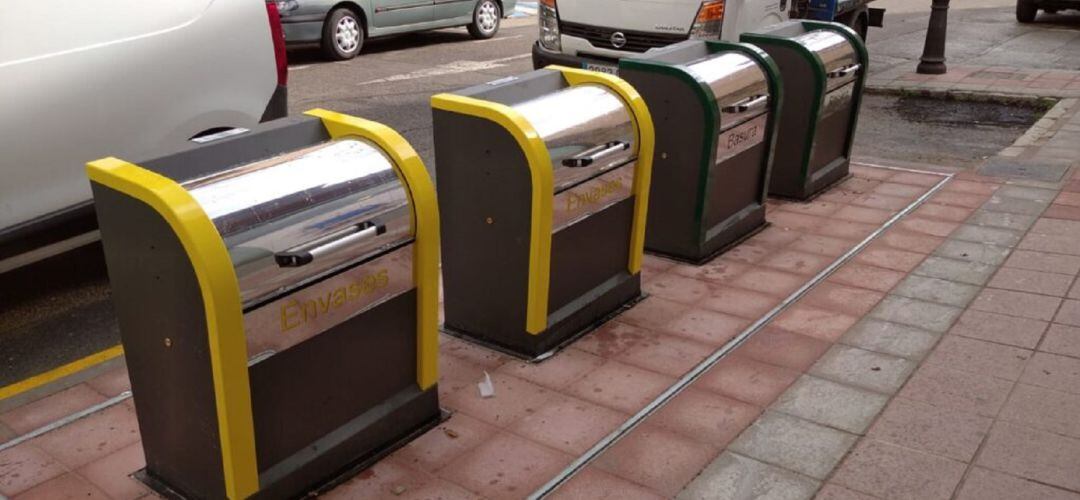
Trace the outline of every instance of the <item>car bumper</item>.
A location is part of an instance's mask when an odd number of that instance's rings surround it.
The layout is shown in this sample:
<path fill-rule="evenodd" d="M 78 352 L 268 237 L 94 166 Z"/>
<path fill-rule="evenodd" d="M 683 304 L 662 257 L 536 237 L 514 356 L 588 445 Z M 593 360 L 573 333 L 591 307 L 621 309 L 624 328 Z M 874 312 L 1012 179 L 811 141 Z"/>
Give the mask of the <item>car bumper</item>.
<path fill-rule="evenodd" d="M 286 42 L 289 44 L 298 44 L 320 42 L 322 37 L 323 22 L 321 19 L 312 21 L 294 20 L 288 20 L 282 19 L 282 26 Z"/>
<path fill-rule="evenodd" d="M 557 52 L 548 51 L 541 46 L 539 42 L 534 42 L 532 49 L 532 55 L 533 65 L 536 70 L 550 65 L 559 65 L 579 68 L 584 67 L 586 63 L 593 63 L 610 65 L 617 64 L 612 61 L 569 55 Z"/>

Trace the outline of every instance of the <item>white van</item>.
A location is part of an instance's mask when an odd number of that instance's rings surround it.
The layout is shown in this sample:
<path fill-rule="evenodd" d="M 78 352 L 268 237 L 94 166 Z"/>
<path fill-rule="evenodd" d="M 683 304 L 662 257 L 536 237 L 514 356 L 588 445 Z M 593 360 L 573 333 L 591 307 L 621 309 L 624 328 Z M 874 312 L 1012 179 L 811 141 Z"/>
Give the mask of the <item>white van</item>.
<path fill-rule="evenodd" d="M 189 0 L 170 2 L 139 0 L 59 0 L 47 2 L 0 2 L 0 174 L 0 273 L 97 240 L 96 227 L 85 163 L 108 155 L 138 160 L 180 146 L 190 139 L 244 126 L 286 115 L 286 66 L 284 42 L 276 3 L 259 0 Z"/>
<path fill-rule="evenodd" d="M 788 20 L 789 0 L 540 0 L 539 13 L 540 36 L 533 48 L 533 63 L 535 68 L 556 64 L 614 73 L 619 58 L 692 38 L 699 39 L 737 41 L 742 32 Z"/>

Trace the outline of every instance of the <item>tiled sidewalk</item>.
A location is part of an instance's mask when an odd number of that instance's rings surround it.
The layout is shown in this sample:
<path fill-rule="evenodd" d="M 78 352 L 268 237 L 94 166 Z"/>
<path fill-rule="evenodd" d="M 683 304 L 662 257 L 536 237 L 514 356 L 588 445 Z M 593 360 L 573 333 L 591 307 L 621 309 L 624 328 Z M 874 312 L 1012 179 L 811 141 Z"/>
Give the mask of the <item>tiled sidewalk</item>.
<path fill-rule="evenodd" d="M 868 87 L 875 90 L 884 90 L 917 92 L 921 91 L 981 93 L 1035 97 L 1080 97 L 1080 71 L 1056 70 L 999 66 L 975 66 L 949 65 L 947 73 L 940 75 L 928 75 L 915 73 L 913 65 L 905 65 L 872 74 L 868 80 Z"/>

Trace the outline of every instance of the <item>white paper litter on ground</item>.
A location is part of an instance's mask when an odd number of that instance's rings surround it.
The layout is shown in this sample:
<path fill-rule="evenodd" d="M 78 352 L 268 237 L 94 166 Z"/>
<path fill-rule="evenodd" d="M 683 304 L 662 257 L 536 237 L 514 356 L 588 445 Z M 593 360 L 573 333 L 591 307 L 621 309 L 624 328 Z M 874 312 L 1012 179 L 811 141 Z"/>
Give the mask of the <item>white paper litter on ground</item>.
<path fill-rule="evenodd" d="M 477 384 L 481 398 L 490 398 L 494 396 L 495 390 L 490 375 L 485 370 L 484 375 L 484 379 Z"/>

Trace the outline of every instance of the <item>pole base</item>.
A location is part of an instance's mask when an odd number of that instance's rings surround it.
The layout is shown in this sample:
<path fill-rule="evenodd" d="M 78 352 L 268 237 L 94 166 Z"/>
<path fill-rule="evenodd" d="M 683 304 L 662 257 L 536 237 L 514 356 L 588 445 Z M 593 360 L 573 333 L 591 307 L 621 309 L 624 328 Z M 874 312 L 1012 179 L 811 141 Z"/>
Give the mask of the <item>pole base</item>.
<path fill-rule="evenodd" d="M 945 74 L 947 71 L 944 61 L 926 61 L 924 60 L 919 63 L 915 71 L 920 74 Z"/>

